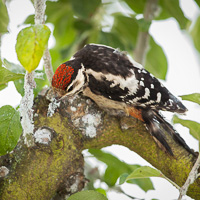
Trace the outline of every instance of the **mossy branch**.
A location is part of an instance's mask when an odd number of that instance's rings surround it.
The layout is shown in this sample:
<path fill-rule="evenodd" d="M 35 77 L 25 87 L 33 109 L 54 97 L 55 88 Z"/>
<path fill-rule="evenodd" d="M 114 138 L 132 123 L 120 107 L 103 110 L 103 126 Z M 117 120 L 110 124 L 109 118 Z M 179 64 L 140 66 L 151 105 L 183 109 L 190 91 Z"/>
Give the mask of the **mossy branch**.
<path fill-rule="evenodd" d="M 4 200 L 11 199 L 52 199 L 59 197 L 64 197 L 80 190 L 84 187 L 87 182 L 83 174 L 83 158 L 81 153 L 83 149 L 92 148 L 100 148 L 116 144 L 122 145 L 137 153 L 159 170 L 167 177 L 180 186 L 183 185 L 194 163 L 196 158 L 180 146 L 169 137 L 167 139 L 175 155 L 174 157 L 162 151 L 155 143 L 153 139 L 144 126 L 143 123 L 132 118 L 126 117 L 117 117 L 111 116 L 99 109 L 96 104 L 81 96 L 77 96 L 62 102 L 60 106 L 52 117 L 47 117 L 47 113 L 49 102 L 45 96 L 39 96 L 35 101 L 34 107 L 35 117 L 35 131 L 41 129 L 48 129 L 51 133 L 51 140 L 46 144 L 42 144 L 36 143 L 34 147 L 28 149 L 21 141 L 13 152 L 0 158 L 0 166 L 6 166 L 9 170 L 9 174 L 5 177 L 0 179 L 0 199 Z M 96 131 L 96 137 L 90 138 L 86 136 L 88 128 L 88 124 L 84 122 L 85 116 L 99 116 L 97 125 L 93 125 Z M 200 180 L 198 179 L 190 186 L 187 194 L 194 199 L 200 199 Z"/>

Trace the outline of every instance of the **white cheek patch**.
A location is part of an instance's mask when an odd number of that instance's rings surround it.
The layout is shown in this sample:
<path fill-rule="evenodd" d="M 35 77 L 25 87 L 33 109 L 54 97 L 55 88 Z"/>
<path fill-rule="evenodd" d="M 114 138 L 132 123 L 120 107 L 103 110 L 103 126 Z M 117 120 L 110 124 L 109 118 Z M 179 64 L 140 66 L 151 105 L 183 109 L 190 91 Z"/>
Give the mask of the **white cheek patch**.
<path fill-rule="evenodd" d="M 67 90 L 71 88 L 69 87 L 73 87 L 73 89 L 69 92 L 67 92 L 65 96 L 68 95 L 75 94 L 76 92 L 80 92 L 85 83 L 85 77 L 83 73 L 85 69 L 83 65 L 84 64 L 81 64 L 82 68 L 78 70 L 78 73 L 75 80 L 74 79 L 70 85 L 69 85 Z"/>

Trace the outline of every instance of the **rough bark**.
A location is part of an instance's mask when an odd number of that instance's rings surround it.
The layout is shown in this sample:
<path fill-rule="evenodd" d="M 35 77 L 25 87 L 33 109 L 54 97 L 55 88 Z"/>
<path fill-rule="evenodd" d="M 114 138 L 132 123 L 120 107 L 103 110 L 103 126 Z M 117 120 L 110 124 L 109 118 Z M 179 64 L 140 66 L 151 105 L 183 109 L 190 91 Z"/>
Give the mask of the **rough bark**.
<path fill-rule="evenodd" d="M 77 96 L 63 101 L 52 117 L 47 117 L 47 113 L 49 102 L 44 95 L 40 95 L 35 99 L 34 110 L 35 130 L 42 129 L 51 131 L 51 141 L 48 141 L 48 138 L 43 138 L 48 144 L 35 143 L 35 147 L 27 148 L 23 143 L 22 139 L 13 152 L 5 156 L 2 156 L 0 160 L 0 166 L 5 166 L 10 170 L 7 176 L 0 178 L 0 199 L 4 200 L 13 199 L 11 200 L 46 199 L 61 199 L 65 196 L 81 190 L 84 187 L 88 180 L 84 178 L 83 172 L 84 160 L 83 162 L 82 150 L 90 148 L 100 148 L 116 144 L 122 145 L 137 153 L 154 166 L 161 171 L 170 179 L 180 186 L 183 185 L 194 163 L 196 158 L 176 143 L 169 136 L 167 139 L 175 155 L 174 157 L 164 152 L 156 145 L 151 136 L 144 127 L 143 123 L 132 118 L 127 117 L 111 116 L 108 113 L 101 110 L 92 101 L 81 96 Z M 196 200 L 200 198 L 200 180 L 198 179 L 190 186 L 187 194 Z M 93 120 L 93 124 L 89 123 L 85 119 L 90 116 Z M 92 138 L 86 135 L 93 135 L 98 134 Z"/>

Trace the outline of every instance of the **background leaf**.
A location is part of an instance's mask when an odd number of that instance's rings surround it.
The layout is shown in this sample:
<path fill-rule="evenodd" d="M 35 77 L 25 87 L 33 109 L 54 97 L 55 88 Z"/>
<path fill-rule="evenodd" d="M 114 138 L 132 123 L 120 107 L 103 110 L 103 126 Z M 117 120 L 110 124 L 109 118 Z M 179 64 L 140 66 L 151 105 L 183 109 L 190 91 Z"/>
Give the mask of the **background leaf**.
<path fill-rule="evenodd" d="M 48 41 L 50 35 L 50 31 L 48 27 L 44 25 L 34 25 L 36 26 L 31 26 L 20 31 L 17 37 L 16 50 L 18 58 L 23 67 L 29 72 L 30 72 L 37 68 L 42 57 Z"/>
<path fill-rule="evenodd" d="M 21 74 L 14 73 L 10 71 L 5 68 L 0 66 L 0 86 L 3 85 L 7 84 L 9 81 L 12 81 L 20 79 L 24 77 L 24 76 L 25 75 Z"/>
<path fill-rule="evenodd" d="M 188 120 L 184 120 L 179 118 L 175 115 L 173 118 L 173 122 L 174 124 L 179 123 L 184 126 L 188 128 L 189 128 L 190 134 L 195 138 L 200 141 L 200 124 L 194 121 Z"/>
<path fill-rule="evenodd" d="M 7 27 L 8 27 L 9 19 L 9 18 L 6 6 L 3 2 L 4 1 L 0 0 L 0 33 L 2 34 L 8 32 Z"/>
<path fill-rule="evenodd" d="M 85 190 L 87 191 L 82 191 L 74 194 L 67 199 L 69 200 L 108 200 L 104 195 L 98 192 L 91 190 Z"/>
<path fill-rule="evenodd" d="M 150 37 L 150 41 L 149 44 L 150 48 L 148 52 L 147 52 L 145 65 L 145 69 L 146 69 L 154 75 L 156 77 L 165 80 L 167 71 L 167 67 L 168 65 L 166 57 L 161 47 L 157 44 L 156 43 L 152 37 Z"/>
<path fill-rule="evenodd" d="M 121 161 L 110 153 L 103 152 L 102 150 L 94 149 L 90 149 L 89 152 L 94 155 L 97 159 L 103 162 L 108 166 L 105 172 L 104 177 L 104 181 L 111 187 L 115 185 L 117 180 L 121 175 L 126 173 L 129 174 L 134 170 L 140 167 L 140 165 L 130 165 L 126 163 Z M 154 188 L 152 183 L 150 179 L 146 178 L 148 179 L 139 179 L 131 180 L 127 183 L 135 184 L 139 186 L 140 188 L 146 192 L 149 190 L 153 190 Z"/>
<path fill-rule="evenodd" d="M 134 16 L 128 17 L 124 16 L 119 13 L 116 13 L 112 16 L 114 16 L 114 21 L 113 28 L 112 26 L 111 32 L 117 35 L 118 36 L 120 36 L 120 40 L 124 45 L 124 49 L 120 49 L 123 50 L 128 51 L 132 53 L 133 50 L 135 46 L 138 33 L 139 29 L 139 26 L 136 19 L 135 20 Z M 121 37 L 122 36 L 124 37 Z"/>
<path fill-rule="evenodd" d="M 186 28 L 188 23 L 189 23 L 189 20 L 185 17 L 183 12 L 180 7 L 179 2 L 179 0 L 162 0 L 160 1 L 159 2 L 159 3 L 161 7 L 164 11 L 170 15 L 170 17 L 174 17 L 177 21 L 178 22 L 181 29 L 185 29 Z"/>
<path fill-rule="evenodd" d="M 200 93 L 195 93 L 191 94 L 179 96 L 184 100 L 186 100 L 191 101 L 200 105 Z"/>
<path fill-rule="evenodd" d="M 145 6 L 146 2 L 146 0 L 138 0 L 140 1 L 132 0 L 125 0 L 125 1 L 131 9 L 135 12 L 139 14 L 142 14 L 144 11 Z"/>
<path fill-rule="evenodd" d="M 93 15 L 96 11 L 96 10 L 101 3 L 101 0 L 80 0 L 82 1 L 78 0 L 70 0 L 70 2 L 74 11 L 75 15 L 81 18 L 85 18 L 92 17 Z"/>
<path fill-rule="evenodd" d="M 199 16 L 196 21 L 194 26 L 190 33 L 191 37 L 192 37 L 195 48 L 200 52 L 200 36 L 199 38 L 200 34 L 200 16 Z"/>
<path fill-rule="evenodd" d="M 13 150 L 17 143 L 22 132 L 22 129 L 20 121 L 20 117 L 19 112 L 10 106 L 4 106 L 0 108 L 0 155 L 3 155 Z"/>
<path fill-rule="evenodd" d="M 139 178 L 157 177 L 161 177 L 162 175 L 163 174 L 159 171 L 155 169 L 148 166 L 143 166 L 141 167 L 140 167 L 134 170 L 126 179 L 127 180 Z"/>

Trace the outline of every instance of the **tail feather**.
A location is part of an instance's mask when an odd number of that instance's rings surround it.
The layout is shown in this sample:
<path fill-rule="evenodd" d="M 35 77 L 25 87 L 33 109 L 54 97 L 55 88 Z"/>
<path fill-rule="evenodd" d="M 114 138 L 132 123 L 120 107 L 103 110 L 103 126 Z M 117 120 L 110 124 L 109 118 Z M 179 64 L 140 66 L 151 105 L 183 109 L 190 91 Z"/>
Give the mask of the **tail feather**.
<path fill-rule="evenodd" d="M 145 110 L 142 112 L 142 116 L 151 134 L 154 138 L 159 146 L 163 147 L 165 151 L 166 151 L 171 155 L 173 156 L 174 155 L 171 148 L 166 140 L 166 137 L 162 130 L 164 129 L 165 131 L 173 137 L 173 139 L 183 147 L 190 153 L 196 156 L 195 152 L 188 146 L 184 140 L 174 129 L 171 124 L 170 124 L 164 120 L 164 119 L 157 111 L 153 110 Z"/>

